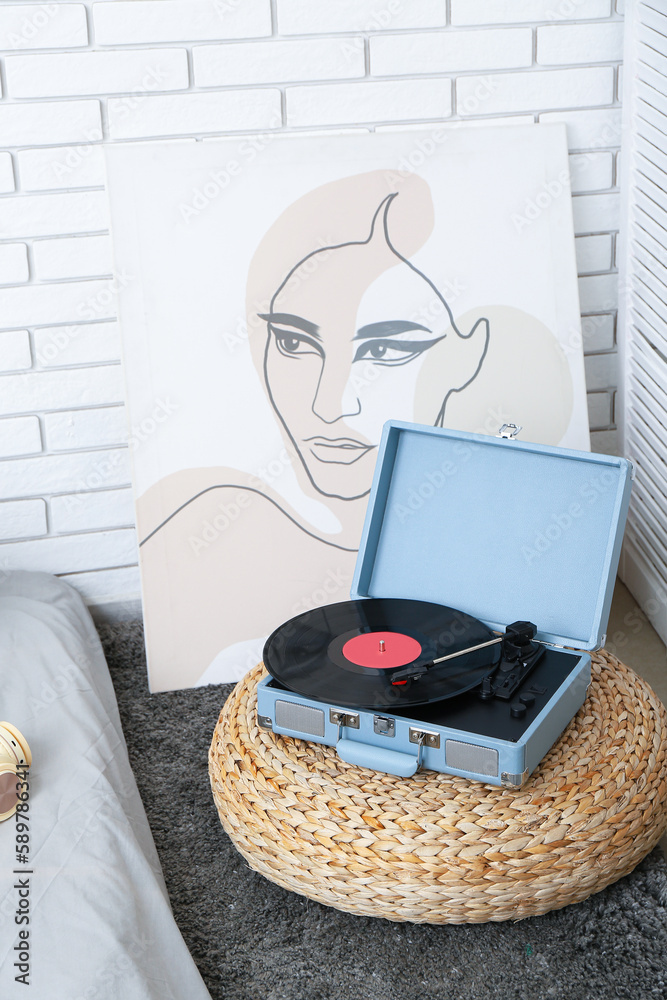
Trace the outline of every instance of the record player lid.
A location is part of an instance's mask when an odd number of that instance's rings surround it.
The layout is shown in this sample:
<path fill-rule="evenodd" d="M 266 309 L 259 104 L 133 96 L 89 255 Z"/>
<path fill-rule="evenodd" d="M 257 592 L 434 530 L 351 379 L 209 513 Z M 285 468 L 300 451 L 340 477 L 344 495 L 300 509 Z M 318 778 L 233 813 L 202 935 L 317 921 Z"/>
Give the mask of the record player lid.
<path fill-rule="evenodd" d="M 591 650 L 601 646 L 607 625 L 630 492 L 631 464 L 621 458 L 413 424 L 389 421 L 384 428 L 350 597 L 401 597 L 437 603 L 462 610 L 500 631 L 517 619 L 536 623 L 539 641 Z"/>

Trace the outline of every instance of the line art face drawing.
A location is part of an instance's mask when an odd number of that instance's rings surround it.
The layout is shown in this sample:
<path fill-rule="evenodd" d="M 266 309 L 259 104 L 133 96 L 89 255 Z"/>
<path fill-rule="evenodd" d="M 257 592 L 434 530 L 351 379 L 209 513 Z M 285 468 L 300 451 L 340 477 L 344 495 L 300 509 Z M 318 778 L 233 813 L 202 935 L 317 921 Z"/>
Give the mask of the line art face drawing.
<path fill-rule="evenodd" d="M 271 298 L 270 312 L 257 314 L 268 325 L 263 367 L 265 383 L 273 407 L 295 449 L 313 487 L 322 494 L 348 500 L 368 492 L 362 479 L 375 456 L 377 429 L 367 437 L 362 432 L 373 420 L 363 413 L 362 395 L 354 386 L 364 387 L 362 363 L 387 368 L 398 368 L 425 360 L 424 354 L 449 335 L 468 340 L 481 328 L 478 342 L 482 348 L 473 371 L 462 384 L 448 387 L 433 423 L 443 427 L 448 398 L 471 383 L 480 370 L 487 352 L 490 332 L 488 319 L 480 317 L 466 334 L 459 329 L 450 306 L 435 284 L 402 254 L 391 241 L 389 217 L 392 204 L 401 194 L 394 192 L 386 196 L 374 213 L 367 238 L 315 249 L 293 266 Z M 362 284 L 381 268 L 387 270 L 393 266 L 400 270 L 392 278 L 400 283 L 407 304 L 418 302 L 426 293 L 442 305 L 440 322 L 429 327 L 405 314 L 389 317 L 385 303 L 377 302 L 378 320 L 357 327 L 356 323 L 359 298 L 368 292 Z M 316 303 L 311 295 L 303 294 L 304 279 L 320 269 Z M 386 379 L 387 391 L 395 398 L 402 385 L 411 383 L 398 372 L 392 380 Z M 311 399 L 310 414 L 297 414 L 296 383 L 303 400 Z M 322 466 L 352 466 L 361 461 L 364 472 L 355 477 L 338 468 L 327 469 Z M 314 316 L 303 315 L 314 307 Z M 282 359 L 300 363 L 298 367 Z"/>

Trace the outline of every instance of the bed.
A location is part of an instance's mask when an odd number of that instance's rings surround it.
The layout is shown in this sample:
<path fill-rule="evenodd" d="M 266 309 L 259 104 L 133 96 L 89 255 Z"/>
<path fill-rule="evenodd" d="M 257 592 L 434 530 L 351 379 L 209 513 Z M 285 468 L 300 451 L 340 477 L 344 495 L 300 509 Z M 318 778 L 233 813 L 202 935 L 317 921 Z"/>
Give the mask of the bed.
<path fill-rule="evenodd" d="M 29 797 L 20 829 L 14 816 L 0 824 L 0 995 L 4 999 L 29 996 L 34 1000 L 102 1000 L 117 996 L 129 1000 L 211 1000 L 173 917 L 152 836 L 129 763 L 112 683 L 95 627 L 79 594 L 67 584 L 43 573 L 5 572 L 0 581 L 0 717 L 18 727 L 30 745 L 34 762 L 29 772 Z"/>

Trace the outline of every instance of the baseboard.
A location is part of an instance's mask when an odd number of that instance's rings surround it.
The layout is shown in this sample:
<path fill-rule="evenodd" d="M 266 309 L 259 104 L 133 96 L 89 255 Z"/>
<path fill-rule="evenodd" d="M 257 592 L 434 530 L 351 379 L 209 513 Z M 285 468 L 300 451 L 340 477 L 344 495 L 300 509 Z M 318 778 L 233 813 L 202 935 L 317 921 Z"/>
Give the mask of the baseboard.
<path fill-rule="evenodd" d="M 88 608 L 94 621 L 100 624 L 111 624 L 124 621 L 141 620 L 143 616 L 141 597 L 137 594 L 131 594 L 120 597 L 99 598 L 94 601 L 86 602 Z"/>
<path fill-rule="evenodd" d="M 667 644 L 667 588 L 632 541 L 626 536 L 623 546 L 619 568 L 619 576 L 649 620 L 663 642 Z"/>

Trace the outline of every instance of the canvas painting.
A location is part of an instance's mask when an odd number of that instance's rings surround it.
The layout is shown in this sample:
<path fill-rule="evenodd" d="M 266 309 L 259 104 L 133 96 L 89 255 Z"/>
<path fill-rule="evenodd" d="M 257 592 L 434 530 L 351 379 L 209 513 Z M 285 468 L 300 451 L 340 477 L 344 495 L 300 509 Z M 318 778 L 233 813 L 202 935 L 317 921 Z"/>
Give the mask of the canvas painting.
<path fill-rule="evenodd" d="M 565 128 L 561 124 L 327 135 L 266 135 L 200 142 L 115 144 L 106 151 L 128 407 L 150 687 L 156 691 L 238 679 L 261 659 L 264 639 L 279 624 L 309 608 L 348 599 L 382 426 L 390 418 L 493 434 L 508 421 L 522 426 L 521 439 L 587 450 L 589 444 Z"/>

